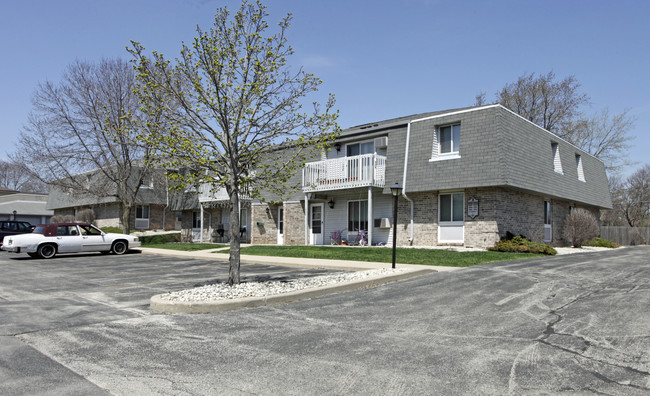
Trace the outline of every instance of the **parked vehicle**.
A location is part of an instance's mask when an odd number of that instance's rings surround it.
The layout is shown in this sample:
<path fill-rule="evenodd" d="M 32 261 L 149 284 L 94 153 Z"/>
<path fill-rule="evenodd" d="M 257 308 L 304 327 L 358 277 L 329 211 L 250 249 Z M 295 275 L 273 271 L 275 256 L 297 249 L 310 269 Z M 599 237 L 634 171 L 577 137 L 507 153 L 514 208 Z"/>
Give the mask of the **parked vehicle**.
<path fill-rule="evenodd" d="M 139 247 L 141 243 L 137 237 L 118 233 L 106 233 L 91 224 L 83 223 L 54 223 L 36 226 L 31 234 L 11 235 L 4 238 L 1 249 L 9 252 L 20 253 L 27 253 L 30 257 L 51 258 L 60 253 L 92 252 L 113 253 L 119 255 L 124 254 L 128 249 Z"/>
<path fill-rule="evenodd" d="M 2 245 L 2 241 L 5 236 L 12 235 L 22 234 L 27 233 L 31 233 L 33 228 L 29 222 L 19 221 L 14 221 L 7 220 L 3 221 L 0 221 L 0 246 Z"/>

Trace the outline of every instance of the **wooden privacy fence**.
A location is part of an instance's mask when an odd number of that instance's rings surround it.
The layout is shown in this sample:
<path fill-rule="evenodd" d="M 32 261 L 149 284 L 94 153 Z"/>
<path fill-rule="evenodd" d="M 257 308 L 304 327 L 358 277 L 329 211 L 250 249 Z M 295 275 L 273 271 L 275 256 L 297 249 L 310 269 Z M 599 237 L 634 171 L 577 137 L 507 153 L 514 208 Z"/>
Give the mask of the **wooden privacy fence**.
<path fill-rule="evenodd" d="M 650 244 L 650 227 L 636 227 L 614 226 L 600 226 L 601 238 L 626 246 Z"/>

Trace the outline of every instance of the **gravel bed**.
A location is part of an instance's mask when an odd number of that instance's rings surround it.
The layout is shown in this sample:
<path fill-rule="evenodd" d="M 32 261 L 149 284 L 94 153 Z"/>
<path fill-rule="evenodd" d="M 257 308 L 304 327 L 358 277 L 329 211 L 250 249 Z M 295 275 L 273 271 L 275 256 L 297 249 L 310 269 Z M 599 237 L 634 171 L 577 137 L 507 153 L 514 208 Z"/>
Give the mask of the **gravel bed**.
<path fill-rule="evenodd" d="M 382 269 L 352 272 L 338 272 L 326 275 L 311 277 L 299 278 L 288 281 L 244 282 L 237 285 L 230 286 L 224 283 L 208 285 L 169 293 L 159 296 L 165 300 L 177 302 L 200 302 L 233 299 L 248 297 L 262 297 L 286 293 L 309 288 L 319 287 L 369 278 L 377 276 L 401 272 L 406 270 L 398 268 L 396 269 Z"/>

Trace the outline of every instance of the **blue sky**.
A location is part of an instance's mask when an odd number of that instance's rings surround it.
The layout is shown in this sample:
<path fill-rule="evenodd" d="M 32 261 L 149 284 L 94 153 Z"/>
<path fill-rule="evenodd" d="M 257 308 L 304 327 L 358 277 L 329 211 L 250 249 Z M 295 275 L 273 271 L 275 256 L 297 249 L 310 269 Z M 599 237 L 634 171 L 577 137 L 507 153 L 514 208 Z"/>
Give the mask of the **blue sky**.
<path fill-rule="evenodd" d="M 595 112 L 605 107 L 616 113 L 628 108 L 637 119 L 635 128 L 630 132 L 635 138 L 628 157 L 638 164 L 625 170 L 625 175 L 647 162 L 650 136 L 650 2 L 622 0 L 613 1 L 589 0 L 498 1 L 404 0 L 385 1 L 329 0 L 267 0 L 271 15 L 268 21 L 273 27 L 288 11 L 295 15 L 288 39 L 296 52 L 290 63 L 324 79 L 320 93 L 314 98 L 323 102 L 330 91 L 336 95 L 340 114 L 339 124 L 344 128 L 365 123 L 424 112 L 473 105 L 476 94 L 484 91 L 490 101 L 501 87 L 525 73 L 554 71 L 559 79 L 573 74 L 591 98 L 590 111 Z M 170 57 L 177 57 L 182 40 L 189 44 L 194 35 L 197 24 L 206 29 L 210 28 L 217 7 L 239 8 L 240 1 L 182 0 L 58 0 L 0 0 L 0 46 L 2 53 L 0 80 L 0 159 L 14 150 L 18 135 L 31 109 L 31 96 L 38 83 L 47 80 L 57 81 L 67 66 L 75 60 L 97 61 L 104 57 L 130 58 L 125 49 L 131 40 L 139 41 L 149 50 L 156 50 Z"/>

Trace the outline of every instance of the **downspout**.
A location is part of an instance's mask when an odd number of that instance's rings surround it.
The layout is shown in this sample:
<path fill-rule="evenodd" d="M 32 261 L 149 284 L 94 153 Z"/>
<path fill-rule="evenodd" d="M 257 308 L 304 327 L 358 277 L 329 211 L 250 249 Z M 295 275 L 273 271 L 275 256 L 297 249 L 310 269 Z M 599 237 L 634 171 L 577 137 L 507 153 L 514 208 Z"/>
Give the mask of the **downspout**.
<path fill-rule="evenodd" d="M 407 125 L 407 131 L 405 149 L 402 186 L 403 188 L 402 195 L 406 200 L 410 202 L 410 234 L 409 241 L 412 245 L 414 238 L 414 201 L 406 195 L 407 188 L 406 187 L 407 169 L 408 163 L 409 145 L 410 139 L 411 121 Z"/>

